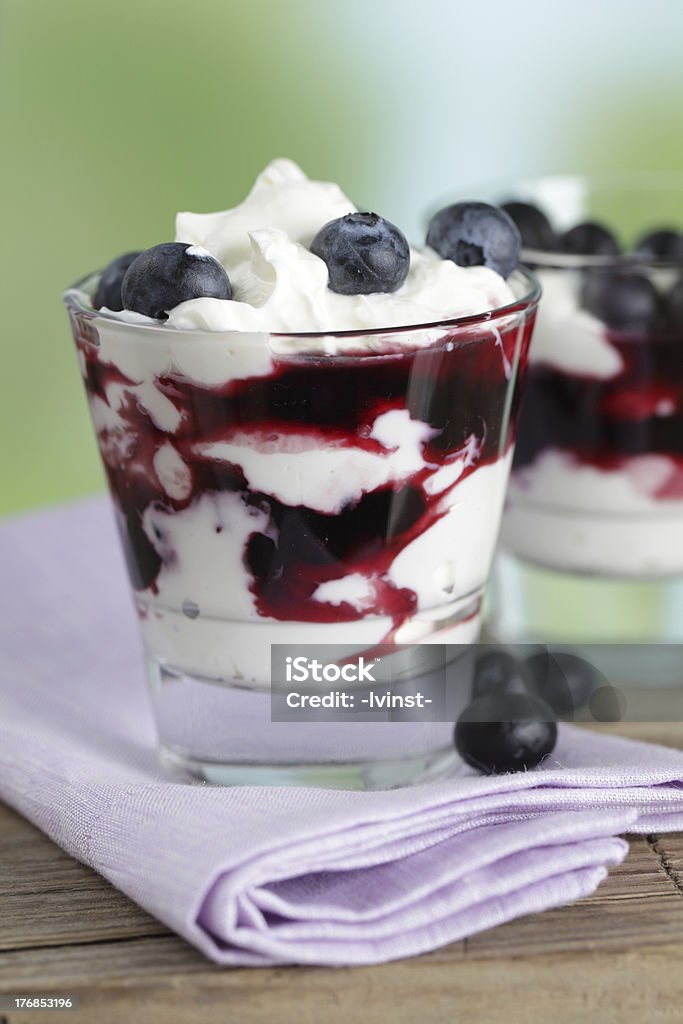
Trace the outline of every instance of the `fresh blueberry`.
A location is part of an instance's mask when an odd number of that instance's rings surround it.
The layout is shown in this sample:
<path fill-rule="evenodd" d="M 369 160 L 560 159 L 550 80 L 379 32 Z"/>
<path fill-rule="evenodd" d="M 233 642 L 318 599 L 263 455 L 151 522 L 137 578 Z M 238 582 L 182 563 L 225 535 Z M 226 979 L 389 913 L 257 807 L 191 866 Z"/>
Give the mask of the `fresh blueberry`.
<path fill-rule="evenodd" d="M 472 686 L 472 700 L 477 699 L 486 695 L 496 693 L 528 693 L 528 686 L 523 669 L 519 662 L 513 655 L 506 651 L 492 648 L 478 655 L 474 666 Z"/>
<path fill-rule="evenodd" d="M 444 259 L 449 259 L 463 267 L 485 265 L 506 278 L 518 264 L 521 245 L 520 234 L 511 217 L 501 209 L 482 202 L 462 202 L 444 208 L 436 213 L 430 221 L 427 236 L 427 244 Z"/>
<path fill-rule="evenodd" d="M 524 665 L 534 694 L 547 703 L 558 716 L 570 717 L 587 703 L 596 688 L 604 678 L 600 672 L 584 659 L 569 652 L 559 651 L 535 653 L 524 661 Z"/>
<path fill-rule="evenodd" d="M 622 720 L 627 710 L 627 703 L 625 695 L 620 689 L 611 685 L 605 680 L 604 685 L 599 685 L 590 696 L 588 703 L 588 711 L 595 722 L 618 722 Z"/>
<path fill-rule="evenodd" d="M 229 299 L 233 296 L 228 276 L 220 263 L 208 251 L 180 242 L 158 244 L 138 256 L 126 271 L 122 285 L 122 296 L 125 309 L 138 312 L 157 319 L 167 319 L 168 312 L 180 303 L 194 298 L 205 297 Z"/>
<path fill-rule="evenodd" d="M 122 545 L 125 560 L 132 586 L 136 590 L 143 590 L 153 585 L 161 569 L 162 559 L 143 528 L 140 514 L 133 509 L 128 513 L 121 512 L 115 505 L 115 517 Z"/>
<path fill-rule="evenodd" d="M 587 221 L 577 225 L 560 236 L 560 247 L 563 252 L 575 255 L 585 255 L 608 256 L 619 255 L 619 246 L 612 232 L 598 223 Z"/>
<path fill-rule="evenodd" d="M 282 564 L 276 545 L 271 538 L 261 533 L 253 533 L 248 541 L 245 554 L 245 561 L 255 580 L 260 583 L 269 582 L 282 576 L 283 569 Z"/>
<path fill-rule="evenodd" d="M 670 324 L 673 328 L 680 331 L 683 330 L 683 276 L 681 276 L 671 289 L 666 298 L 666 303 L 667 317 Z"/>
<path fill-rule="evenodd" d="M 656 290 L 647 276 L 632 270 L 617 271 L 613 270 L 593 269 L 585 275 L 581 291 L 581 305 L 610 328 L 617 330 L 646 330 L 654 326 L 658 313 L 658 298 Z"/>
<path fill-rule="evenodd" d="M 535 206 L 529 203 L 518 201 L 509 201 L 500 206 L 514 221 L 521 235 L 522 244 L 525 249 L 553 252 L 557 250 L 558 246 L 557 236 L 545 214 Z"/>
<path fill-rule="evenodd" d="M 541 700 L 529 694 L 515 693 L 501 693 L 481 697 L 471 703 L 462 713 L 455 726 L 454 739 L 456 749 L 466 763 L 488 774 L 535 768 L 554 748 L 557 737 L 557 725 L 551 708 Z"/>
<path fill-rule="evenodd" d="M 278 548 L 280 557 L 286 565 L 328 566 L 336 563 L 335 538 L 331 537 L 330 516 L 318 514 L 308 509 L 300 508 L 284 508 L 283 513 L 279 518 Z"/>
<path fill-rule="evenodd" d="M 669 227 L 650 232 L 641 237 L 637 243 L 634 251 L 637 256 L 649 259 L 668 259 L 683 261 L 683 234 Z"/>
<path fill-rule="evenodd" d="M 404 235 L 398 228 L 375 213 L 360 212 L 347 215 L 329 222 L 322 227 L 311 243 L 310 251 L 324 261 L 328 268 L 329 288 L 334 292 L 345 295 L 384 293 L 394 292 L 405 282 L 410 266 L 410 247 Z"/>
<path fill-rule="evenodd" d="M 98 309 L 105 307 L 113 311 L 120 311 L 124 308 L 121 293 L 121 287 L 124 276 L 129 267 L 140 254 L 140 252 L 130 252 L 120 256 L 109 263 L 102 272 L 93 302 L 94 308 Z"/>

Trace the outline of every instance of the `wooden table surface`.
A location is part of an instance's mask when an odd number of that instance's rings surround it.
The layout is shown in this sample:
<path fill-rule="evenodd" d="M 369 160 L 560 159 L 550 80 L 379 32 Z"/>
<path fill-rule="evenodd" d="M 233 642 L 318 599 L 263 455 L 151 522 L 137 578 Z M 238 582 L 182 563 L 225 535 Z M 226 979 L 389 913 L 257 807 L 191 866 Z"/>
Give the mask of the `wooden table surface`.
<path fill-rule="evenodd" d="M 32 1024 L 51 1020 L 79 1024 L 139 1024 L 376 1024 L 461 1024 L 517 1024 L 613 1024 L 683 1021 L 683 834 L 631 838 L 628 858 L 593 895 L 571 906 L 523 918 L 420 957 L 371 968 L 319 968 L 219 969 L 87 868 L 73 860 L 15 812 L 0 804 L 0 994 L 78 994 L 81 1009 L 56 1013 L 0 1011 L 0 1024 Z M 609 730 L 683 748 L 683 725 L 639 725 L 609 726 Z"/>

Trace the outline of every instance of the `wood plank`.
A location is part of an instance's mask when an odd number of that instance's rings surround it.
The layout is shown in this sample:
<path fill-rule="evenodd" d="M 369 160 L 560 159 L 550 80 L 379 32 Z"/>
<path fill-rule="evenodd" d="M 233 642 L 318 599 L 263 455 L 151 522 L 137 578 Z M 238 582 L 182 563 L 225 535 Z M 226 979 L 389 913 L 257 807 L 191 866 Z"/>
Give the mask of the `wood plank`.
<path fill-rule="evenodd" d="M 292 968 L 223 970 L 207 967 L 205 961 L 188 964 L 175 939 L 170 937 L 80 947 L 79 983 L 71 983 L 74 993 L 81 989 L 81 1010 L 72 1014 L 59 1014 L 64 1024 L 82 1024 L 83 1019 L 105 1024 L 119 1024 L 123 1020 L 144 1020 L 146 1024 L 226 1024 L 314 1024 L 385 1023 L 388 1018 L 395 1024 L 446 1024 L 470 1018 L 480 1024 L 527 1024 L 531 1021 L 552 1020 L 554 1024 L 575 1024 L 583 1020 L 609 1024 L 643 1021 L 653 1024 L 671 1024 L 683 1000 L 680 943 L 642 949 L 582 954 L 541 954 L 529 957 L 453 959 L 451 950 L 372 968 Z M 17 977 L 30 984 L 49 975 L 56 950 L 3 955 L 0 960 L 18 957 Z M 11 1024 L 39 1024 L 40 1014 L 11 1014 Z"/>
<path fill-rule="evenodd" d="M 108 939 L 136 937 L 144 935 L 160 935 L 168 932 L 164 925 L 152 918 L 121 894 L 103 882 L 81 891 L 75 890 L 44 894 L 38 892 L 17 897 L 2 897 L 0 940 L 0 950 L 60 945 L 65 943 L 96 942 Z"/>
<path fill-rule="evenodd" d="M 672 747 L 678 749 L 683 749 L 683 723 L 676 721 L 668 722 L 630 722 L 608 723 L 581 723 L 581 728 L 585 728 L 611 735 Z"/>
<path fill-rule="evenodd" d="M 0 901 L 1 909 L 0 950 L 26 947 L 58 945 L 69 942 L 99 941 L 117 938 L 164 934 L 169 931 L 91 869 L 70 857 L 35 827 L 6 805 L 0 804 Z"/>
<path fill-rule="evenodd" d="M 624 716 L 630 724 L 635 725 L 637 734 L 641 725 L 657 725 L 675 733 L 680 737 L 680 730 L 675 729 L 683 720 L 683 690 L 677 686 L 654 686 L 633 688 L 635 687 L 624 686 L 620 688 L 625 701 Z M 587 708 L 578 713 L 579 720 L 593 721 Z"/>
<path fill-rule="evenodd" d="M 559 953 L 575 952 L 581 954 L 639 948 L 679 942 L 683 953 L 683 906 L 673 905 L 671 896 L 652 895 L 629 898 L 621 896 L 612 900 L 581 901 L 573 905 L 549 910 L 540 915 L 523 917 L 471 937 L 467 941 L 467 956 L 473 958 L 492 957 L 497 958 L 533 956 L 547 951 Z"/>
<path fill-rule="evenodd" d="M 665 835 L 650 836 L 649 841 L 652 848 L 659 860 L 661 869 L 665 871 L 672 885 L 683 895 L 683 834 L 677 833 Z"/>

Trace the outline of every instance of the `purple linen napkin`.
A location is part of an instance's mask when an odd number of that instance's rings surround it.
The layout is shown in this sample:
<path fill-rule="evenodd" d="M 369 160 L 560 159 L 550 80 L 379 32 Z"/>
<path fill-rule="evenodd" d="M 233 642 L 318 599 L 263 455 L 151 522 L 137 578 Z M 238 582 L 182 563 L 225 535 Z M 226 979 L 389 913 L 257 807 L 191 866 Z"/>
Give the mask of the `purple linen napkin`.
<path fill-rule="evenodd" d="M 394 791 L 362 792 L 246 787 L 229 789 L 188 785 L 166 777 L 158 765 L 136 625 L 110 511 L 105 500 L 97 499 L 0 524 L 0 559 L 4 580 L 0 601 L 0 795 L 76 857 L 90 866 L 217 962 L 235 965 L 376 963 L 423 952 L 523 914 L 570 902 L 590 893 L 628 850 L 619 833 L 683 829 L 683 753 L 564 727 L 554 756 L 542 770 L 486 779 L 466 770 L 449 780 Z"/>

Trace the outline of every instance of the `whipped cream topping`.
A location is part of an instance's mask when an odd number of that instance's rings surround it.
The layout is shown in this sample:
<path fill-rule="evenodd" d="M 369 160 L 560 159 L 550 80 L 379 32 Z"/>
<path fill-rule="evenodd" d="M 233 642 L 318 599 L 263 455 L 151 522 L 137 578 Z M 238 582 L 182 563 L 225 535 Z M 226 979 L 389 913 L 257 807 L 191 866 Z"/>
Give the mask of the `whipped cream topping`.
<path fill-rule="evenodd" d="M 286 159 L 277 159 L 260 174 L 246 200 L 233 209 L 209 214 L 179 213 L 176 220 L 176 240 L 211 252 L 224 266 L 233 286 L 233 300 L 198 298 L 180 304 L 170 311 L 168 325 L 183 330 L 266 332 L 278 333 L 357 330 L 427 323 L 464 316 L 475 315 L 514 302 L 514 294 L 503 278 L 491 269 L 481 266 L 465 268 L 440 258 L 432 249 L 411 249 L 411 265 L 406 281 L 396 292 L 365 295 L 341 295 L 329 290 L 327 265 L 307 248 L 323 224 L 357 210 L 336 184 L 309 180 L 297 165 Z"/>

